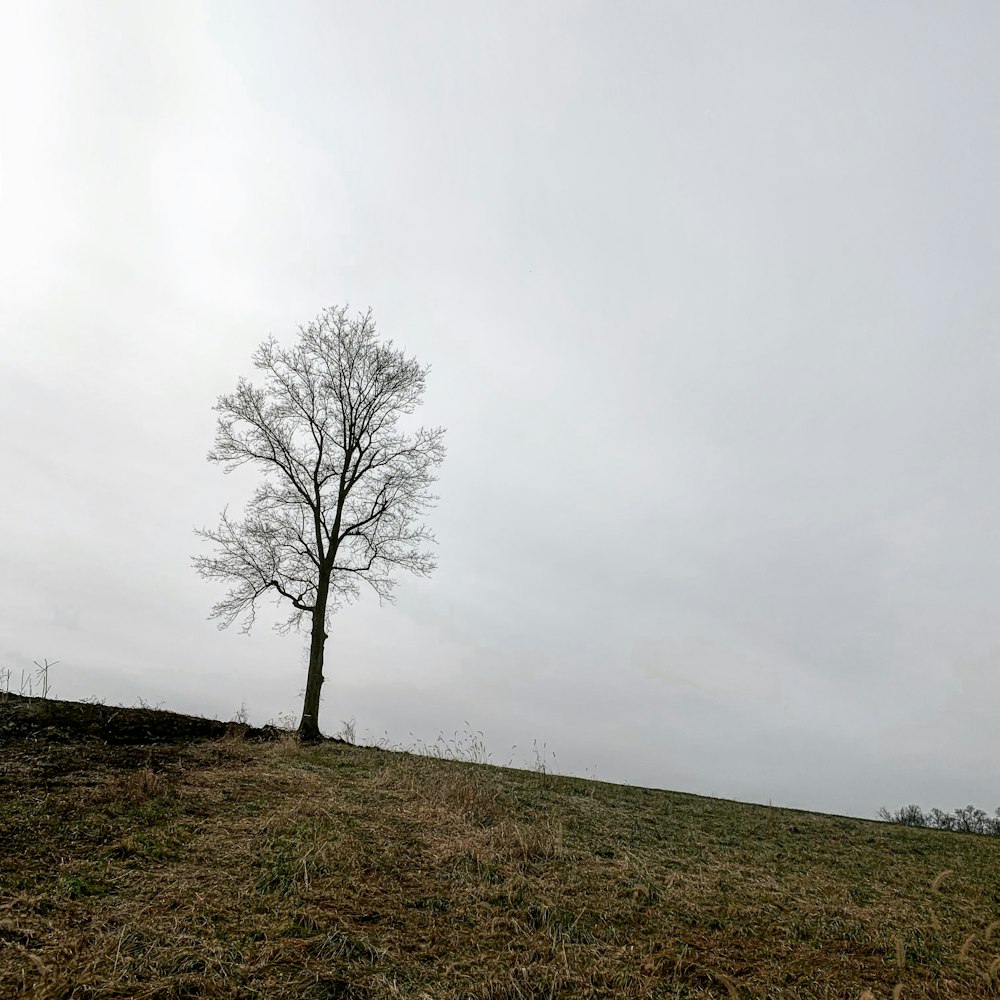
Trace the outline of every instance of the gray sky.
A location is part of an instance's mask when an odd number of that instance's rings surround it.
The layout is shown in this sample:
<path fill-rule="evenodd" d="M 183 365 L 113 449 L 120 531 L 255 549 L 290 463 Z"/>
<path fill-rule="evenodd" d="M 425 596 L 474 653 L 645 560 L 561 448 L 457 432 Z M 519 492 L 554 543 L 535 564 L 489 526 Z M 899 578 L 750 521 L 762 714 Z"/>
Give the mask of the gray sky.
<path fill-rule="evenodd" d="M 356 717 L 359 737 L 400 743 L 481 729 L 497 763 L 534 761 L 533 739 L 565 773 L 868 817 L 883 805 L 998 806 L 996 712 L 1000 699 L 1000 462 L 998 456 L 1000 177 L 1000 8 L 994 3 L 513 3 L 8 3 L 0 32 L 0 428 L 5 486 L 0 492 L 0 667 L 19 671 L 48 656 L 57 696 L 151 704 L 229 718 L 244 701 L 254 723 L 300 711 L 304 638 L 217 631 L 206 615 L 221 592 L 192 571 L 193 531 L 251 492 L 253 473 L 225 477 L 209 462 L 216 396 L 232 388 L 269 332 L 286 343 L 326 305 L 371 306 L 382 333 L 433 368 L 421 421 L 450 428 L 436 511 L 439 569 L 430 581 L 403 580 L 395 608 L 368 597 L 336 617 L 329 647 L 322 727 Z"/>

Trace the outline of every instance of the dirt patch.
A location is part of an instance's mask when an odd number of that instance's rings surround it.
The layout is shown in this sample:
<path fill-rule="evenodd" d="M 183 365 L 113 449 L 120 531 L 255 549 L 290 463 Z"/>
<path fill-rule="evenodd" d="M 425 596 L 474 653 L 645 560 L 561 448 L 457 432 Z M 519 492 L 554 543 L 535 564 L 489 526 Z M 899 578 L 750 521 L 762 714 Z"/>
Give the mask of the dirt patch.
<path fill-rule="evenodd" d="M 0 744 L 27 739 L 39 739 L 49 743 L 65 743 L 91 739 L 114 745 L 151 745 L 167 743 L 183 743 L 232 737 L 256 741 L 272 741 L 288 735 L 272 725 L 259 728 L 233 722 L 225 722 L 150 708 L 111 706 L 99 703 L 63 701 L 7 694 L 0 696 Z"/>

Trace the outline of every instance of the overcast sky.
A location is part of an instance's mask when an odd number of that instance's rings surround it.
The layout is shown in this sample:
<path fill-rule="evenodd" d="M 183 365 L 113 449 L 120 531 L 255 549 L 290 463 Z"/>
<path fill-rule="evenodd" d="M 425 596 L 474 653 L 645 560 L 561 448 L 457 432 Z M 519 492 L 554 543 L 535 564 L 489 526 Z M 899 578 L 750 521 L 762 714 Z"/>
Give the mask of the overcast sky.
<path fill-rule="evenodd" d="M 0 38 L 0 662 L 17 690 L 23 669 L 48 656 L 56 696 L 149 704 L 229 719 L 244 702 L 253 723 L 300 713 L 306 638 L 218 631 L 206 616 L 223 591 L 192 571 L 198 528 L 250 494 L 253 472 L 225 476 L 204 458 L 214 437 L 216 398 L 252 372 L 250 354 L 270 333 L 286 344 L 326 305 L 371 308 L 382 334 L 432 368 L 420 422 L 449 427 L 434 527 L 439 568 L 430 581 L 404 579 L 390 608 L 370 596 L 337 615 L 329 644 L 321 726 L 330 733 L 353 716 L 359 738 L 404 743 L 481 730 L 496 762 L 534 762 L 533 740 L 562 773 L 870 817 L 880 805 L 996 806 L 1000 683 L 1000 199 L 1000 6 L 993 2 L 295 3 L 7 3 Z"/>

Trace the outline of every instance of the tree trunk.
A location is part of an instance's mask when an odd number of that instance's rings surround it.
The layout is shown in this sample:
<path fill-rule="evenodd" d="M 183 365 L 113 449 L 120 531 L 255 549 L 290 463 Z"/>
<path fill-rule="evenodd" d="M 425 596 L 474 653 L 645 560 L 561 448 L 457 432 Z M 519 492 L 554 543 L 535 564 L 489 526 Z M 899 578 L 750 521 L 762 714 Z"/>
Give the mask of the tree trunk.
<path fill-rule="evenodd" d="M 310 742 L 322 739 L 318 724 L 321 688 L 324 680 L 323 671 L 325 642 L 328 636 L 325 630 L 325 623 L 328 583 L 321 581 L 318 589 L 316 605 L 313 614 L 308 672 L 305 693 L 303 711 L 298 730 L 300 740 Z"/>

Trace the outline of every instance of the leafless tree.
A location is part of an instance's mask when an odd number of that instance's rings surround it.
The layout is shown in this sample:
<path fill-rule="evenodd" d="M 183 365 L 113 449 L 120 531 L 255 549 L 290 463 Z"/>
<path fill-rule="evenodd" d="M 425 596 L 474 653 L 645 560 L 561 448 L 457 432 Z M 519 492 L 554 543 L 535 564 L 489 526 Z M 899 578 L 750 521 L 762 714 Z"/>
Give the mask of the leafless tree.
<path fill-rule="evenodd" d="M 286 351 L 271 337 L 256 350 L 252 363 L 265 375 L 261 386 L 240 378 L 235 392 L 219 397 L 216 441 L 207 459 L 223 466 L 226 474 L 243 465 L 257 466 L 264 474 L 240 520 L 233 520 L 224 509 L 218 528 L 196 532 L 214 545 L 213 554 L 193 559 L 201 577 L 228 581 L 232 587 L 211 613 L 224 629 L 243 617 L 242 632 L 252 628 L 258 599 L 268 595 L 291 607 L 287 620 L 277 626 L 280 632 L 309 625 L 311 638 L 308 671 L 299 735 L 304 740 L 319 739 L 319 704 L 330 615 L 359 594 L 361 582 L 369 585 L 381 599 L 391 601 L 397 568 L 427 577 L 436 566 L 428 547 L 435 538 L 419 519 L 437 499 L 430 491 L 444 454 L 443 428 L 419 428 L 410 437 L 397 429 L 400 417 L 411 414 L 422 401 L 428 369 L 378 337 L 370 312 L 350 318 L 345 307 L 332 307 L 301 329 L 297 344 Z"/>

